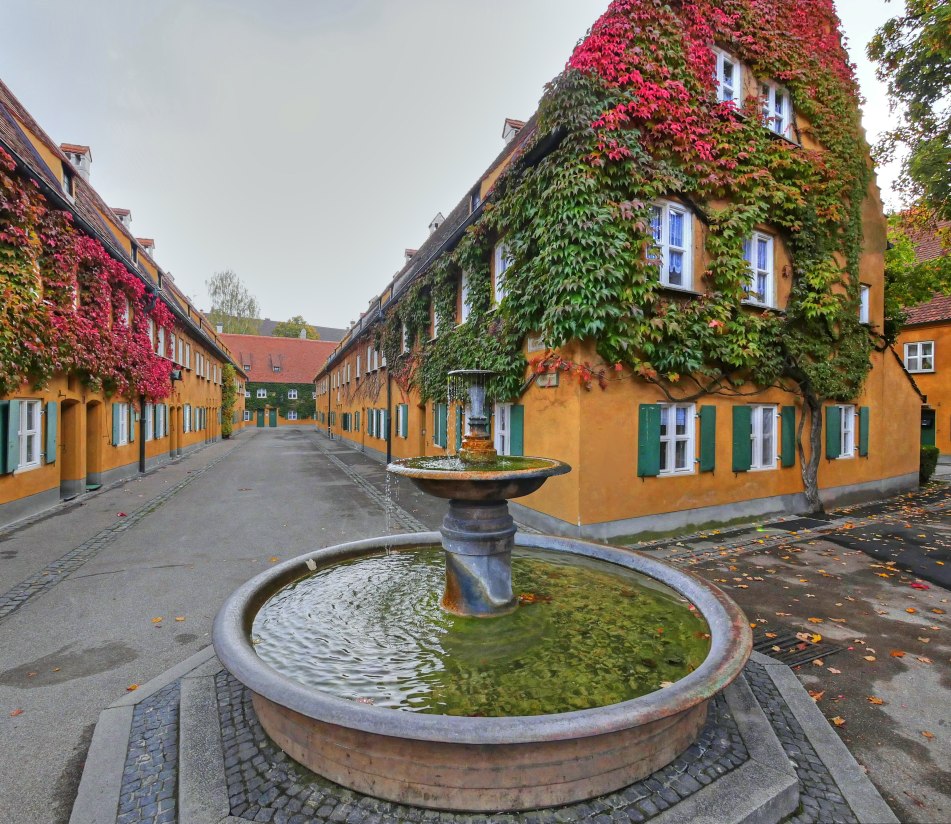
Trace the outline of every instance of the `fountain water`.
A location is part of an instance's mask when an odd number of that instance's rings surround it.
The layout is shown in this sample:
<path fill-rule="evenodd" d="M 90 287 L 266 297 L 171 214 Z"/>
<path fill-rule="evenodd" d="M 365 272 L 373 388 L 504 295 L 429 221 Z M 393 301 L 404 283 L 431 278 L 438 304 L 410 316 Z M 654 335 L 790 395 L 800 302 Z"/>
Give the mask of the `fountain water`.
<path fill-rule="evenodd" d="M 526 809 L 564 804 L 619 789 L 666 765 L 693 742 L 705 723 L 707 701 L 739 675 L 752 649 L 751 631 L 740 609 L 716 587 L 641 554 L 575 540 L 517 534 L 506 500 L 535 492 L 550 477 L 571 471 L 565 463 L 543 458 L 506 458 L 495 455 L 485 412 L 487 371 L 464 371 L 449 376 L 452 399 L 468 398 L 468 430 L 458 457 L 399 460 L 387 469 L 449 503 L 440 532 L 393 536 L 324 549 L 269 570 L 234 593 L 215 619 L 214 644 L 222 664 L 252 691 L 255 709 L 266 732 L 293 758 L 326 778 L 370 795 L 423 807 L 473 811 Z M 430 607 L 428 583 L 427 559 L 440 546 L 446 563 L 440 609 Z M 517 564 L 529 564 L 547 592 L 522 594 L 523 608 L 512 587 L 513 549 Z M 694 642 L 674 645 L 674 636 L 710 639 L 698 655 Z M 678 613 L 677 630 L 667 633 L 657 616 Z M 496 681 L 516 695 L 498 694 L 485 705 Z M 676 664 L 682 668 L 666 682 L 658 676 Z M 516 716 L 493 711 L 498 703 L 513 707 Z M 530 684 L 517 677 L 521 669 L 532 674 Z M 590 695 L 579 696 L 589 682 L 597 682 Z M 372 695 L 352 694 L 355 684 Z M 626 601 L 613 608 L 610 598 Z"/>

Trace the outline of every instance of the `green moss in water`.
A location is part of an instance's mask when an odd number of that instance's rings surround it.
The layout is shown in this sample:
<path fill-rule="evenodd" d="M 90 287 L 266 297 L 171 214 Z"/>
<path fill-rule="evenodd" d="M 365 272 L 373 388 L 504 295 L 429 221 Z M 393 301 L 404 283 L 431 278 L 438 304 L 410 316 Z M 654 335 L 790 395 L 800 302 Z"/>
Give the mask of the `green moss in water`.
<path fill-rule="evenodd" d="M 701 616 L 673 591 L 655 581 L 614 565 L 554 552 L 517 550 L 513 562 L 513 583 L 522 603 L 515 613 L 487 620 L 448 615 L 439 606 L 444 572 L 443 550 L 429 548 L 366 557 L 322 570 L 285 588 L 264 605 L 254 621 L 252 634 L 258 656 L 276 670 L 315 689 L 353 700 L 401 710 L 467 716 L 513 716 L 557 713 L 618 703 L 662 688 L 699 667 L 709 651 L 709 631 Z"/>

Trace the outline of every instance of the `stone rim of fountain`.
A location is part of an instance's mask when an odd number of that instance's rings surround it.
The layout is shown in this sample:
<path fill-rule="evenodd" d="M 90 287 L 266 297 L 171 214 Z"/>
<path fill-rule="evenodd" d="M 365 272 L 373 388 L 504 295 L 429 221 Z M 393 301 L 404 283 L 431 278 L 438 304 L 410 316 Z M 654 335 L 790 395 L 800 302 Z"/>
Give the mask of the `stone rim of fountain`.
<path fill-rule="evenodd" d="M 367 705 L 314 690 L 275 671 L 257 656 L 250 636 L 253 619 L 264 603 L 282 587 L 311 573 L 306 564 L 309 559 L 321 567 L 392 548 L 405 549 L 420 546 L 441 546 L 441 533 L 429 532 L 370 539 L 318 550 L 277 565 L 245 583 L 228 598 L 214 620 L 213 639 L 216 654 L 224 666 L 251 691 L 276 704 L 318 721 L 382 736 L 452 744 L 481 745 L 526 744 L 583 738 L 616 732 L 679 714 L 705 701 L 729 685 L 742 670 L 752 650 L 752 634 L 746 617 L 735 603 L 718 588 L 689 573 L 668 566 L 644 554 L 573 539 L 519 533 L 516 547 L 560 551 L 613 563 L 637 571 L 663 583 L 689 600 L 706 620 L 711 633 L 711 648 L 702 665 L 667 688 L 617 704 L 550 715 L 475 718 L 407 712 Z"/>

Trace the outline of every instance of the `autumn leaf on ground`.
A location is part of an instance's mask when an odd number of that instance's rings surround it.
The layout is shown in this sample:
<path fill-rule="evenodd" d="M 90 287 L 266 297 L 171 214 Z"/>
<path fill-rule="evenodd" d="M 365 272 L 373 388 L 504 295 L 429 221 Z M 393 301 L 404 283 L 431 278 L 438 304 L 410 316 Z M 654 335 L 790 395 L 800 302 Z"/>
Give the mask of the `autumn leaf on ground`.
<path fill-rule="evenodd" d="M 865 656 L 863 656 L 864 660 L 871 662 L 873 662 L 877 660 L 875 656 L 869 655 Z"/>
<path fill-rule="evenodd" d="M 129 685 L 126 689 L 126 691 L 132 692 L 138 689 L 138 684 L 133 683 Z"/>
<path fill-rule="evenodd" d="M 841 727 L 846 723 L 844 718 L 840 717 L 841 716 L 836 716 L 831 719 L 832 723 L 837 727 Z"/>
<path fill-rule="evenodd" d="M 916 608 L 910 607 L 905 610 L 908 614 L 916 614 L 918 610 Z"/>
<path fill-rule="evenodd" d="M 824 661 L 821 659 L 816 659 L 812 662 L 814 666 L 816 666 L 820 667 L 824 666 Z"/>
<path fill-rule="evenodd" d="M 824 696 L 825 690 L 820 691 L 814 690 L 809 690 L 808 692 L 810 696 L 814 701 L 818 702 Z"/>
<path fill-rule="evenodd" d="M 906 653 L 901 650 L 893 650 L 890 652 L 890 656 L 896 658 L 903 658 Z"/>
<path fill-rule="evenodd" d="M 777 633 L 770 632 L 766 632 L 765 635 L 766 638 L 771 639 L 778 637 Z"/>
<path fill-rule="evenodd" d="M 929 665 L 933 663 L 931 659 L 927 657 L 923 656 L 920 656 L 916 658 L 920 662 L 925 664 L 929 664 Z"/>
<path fill-rule="evenodd" d="M 841 674 L 841 670 L 839 670 L 835 668 L 830 667 L 825 670 L 829 673 L 836 675 Z"/>
<path fill-rule="evenodd" d="M 156 624 L 160 623 L 163 621 L 163 617 L 155 617 L 151 619 L 151 623 Z"/>
<path fill-rule="evenodd" d="M 922 643 L 926 643 L 924 644 L 930 643 L 931 638 L 927 637 L 917 637 L 917 640 Z"/>
<path fill-rule="evenodd" d="M 183 622 L 186 620 L 185 616 L 176 616 L 175 619 L 176 622 Z"/>
<path fill-rule="evenodd" d="M 820 624 L 824 622 L 824 619 L 819 618 L 815 617 L 811 617 L 807 619 L 810 623 L 816 624 Z"/>
<path fill-rule="evenodd" d="M 10 718 L 11 717 L 16 717 L 20 715 L 24 712 L 22 709 L 18 708 L 9 713 Z"/>
<path fill-rule="evenodd" d="M 921 733 L 926 739 L 930 740 L 934 738 L 934 734 L 928 731 L 922 731 L 922 733 Z"/>
<path fill-rule="evenodd" d="M 930 611 L 935 614 L 942 615 L 946 614 L 946 611 L 940 608 L 935 607 Z"/>
<path fill-rule="evenodd" d="M 910 584 L 911 587 L 917 590 L 929 590 L 930 586 L 929 585 L 919 581 L 915 581 Z"/>
<path fill-rule="evenodd" d="M 278 562 L 279 558 L 275 556 L 272 556 L 269 560 L 270 563 L 274 563 Z"/>
<path fill-rule="evenodd" d="M 867 696 L 867 700 L 870 704 L 877 705 L 884 705 L 885 701 L 882 698 L 874 696 Z"/>

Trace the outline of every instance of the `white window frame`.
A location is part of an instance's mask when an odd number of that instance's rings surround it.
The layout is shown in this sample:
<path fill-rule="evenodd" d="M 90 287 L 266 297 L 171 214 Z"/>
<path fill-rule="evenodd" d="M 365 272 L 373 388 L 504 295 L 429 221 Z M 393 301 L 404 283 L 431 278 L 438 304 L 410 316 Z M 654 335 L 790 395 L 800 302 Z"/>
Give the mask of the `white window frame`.
<path fill-rule="evenodd" d="M 437 306 L 434 300 L 432 304 L 433 320 L 433 330 L 432 339 L 438 338 L 440 331 L 440 325 L 439 314 Z"/>
<path fill-rule="evenodd" d="M 154 431 L 157 438 L 160 439 L 166 437 L 168 433 L 167 426 L 166 408 L 165 404 L 159 404 L 155 406 Z"/>
<path fill-rule="evenodd" d="M 288 400 L 298 400 L 298 389 L 288 389 Z"/>
<path fill-rule="evenodd" d="M 461 274 L 460 287 L 460 325 L 465 324 L 468 320 L 471 314 L 470 297 L 470 286 L 469 273 L 464 269 Z"/>
<path fill-rule="evenodd" d="M 358 354 L 356 357 L 356 368 L 355 372 L 356 376 L 356 379 L 358 382 L 361 376 L 362 357 Z"/>
<path fill-rule="evenodd" d="M 395 433 L 397 437 L 402 437 L 401 433 L 403 430 L 403 419 L 408 411 L 408 408 L 406 404 L 398 403 L 396 407 L 396 428 Z"/>
<path fill-rule="evenodd" d="M 715 74 L 717 85 L 717 99 L 721 102 L 731 102 L 738 108 L 742 108 L 743 102 L 743 87 L 742 76 L 743 70 L 742 63 L 731 54 L 714 46 L 713 51 L 716 58 Z M 726 86 L 726 64 L 732 65 L 734 82 L 732 86 Z M 726 89 L 730 89 L 730 96 L 726 95 Z"/>
<path fill-rule="evenodd" d="M 185 349 L 185 354 L 184 365 L 186 369 L 191 370 L 192 366 L 191 349 L 191 344 L 186 342 Z"/>
<path fill-rule="evenodd" d="M 19 459 L 17 471 L 27 471 L 41 466 L 42 454 L 42 404 L 39 399 L 20 400 L 20 408 L 18 438 L 19 442 Z M 28 460 L 31 442 L 33 446 L 33 460 Z M 30 416 L 33 420 L 33 426 L 27 426 Z"/>
<path fill-rule="evenodd" d="M 245 409 L 243 413 L 243 421 L 248 422 L 252 420 L 252 414 L 251 410 L 250 410 Z"/>
<path fill-rule="evenodd" d="M 789 91 L 782 85 L 771 80 L 759 81 L 759 90 L 761 101 L 761 111 L 766 127 L 775 133 L 795 143 L 795 123 L 794 109 Z M 780 114 L 777 114 L 777 99 L 783 100 L 783 107 Z"/>
<path fill-rule="evenodd" d="M 156 350 L 156 325 L 154 319 L 150 318 L 148 320 L 148 331 L 150 346 L 153 352 L 157 351 Z"/>
<path fill-rule="evenodd" d="M 244 391 L 244 396 L 247 400 L 247 398 L 251 398 L 251 394 L 250 390 L 246 389 Z"/>
<path fill-rule="evenodd" d="M 150 403 L 146 403 L 144 406 L 143 412 L 145 436 L 145 441 L 149 441 L 154 440 L 154 435 L 155 431 L 154 426 L 154 405 Z"/>
<path fill-rule="evenodd" d="M 503 278 L 508 269 L 515 263 L 508 246 L 503 241 L 496 244 L 494 251 L 494 283 L 493 298 L 496 305 L 501 303 L 507 293 Z"/>
<path fill-rule="evenodd" d="M 183 433 L 188 433 L 192 432 L 192 408 L 190 404 L 183 404 Z"/>
<path fill-rule="evenodd" d="M 651 232 L 654 239 L 654 247 L 648 254 L 648 259 L 661 261 L 659 272 L 660 283 L 674 289 L 692 290 L 693 256 L 692 236 L 693 232 L 693 214 L 689 208 L 673 201 L 660 200 L 652 204 Z M 680 245 L 670 245 L 670 217 L 672 213 L 683 217 L 683 232 Z M 673 254 L 680 254 L 682 262 L 681 283 L 671 282 L 670 267 Z M 659 224 L 654 219 L 659 210 Z"/>
<path fill-rule="evenodd" d="M 408 327 L 405 322 L 402 324 L 401 349 L 402 354 L 407 354 L 410 350 L 410 332 Z"/>
<path fill-rule="evenodd" d="M 366 355 L 366 373 L 369 374 L 373 371 L 372 362 L 372 356 L 373 350 L 372 346 L 367 346 Z"/>
<path fill-rule="evenodd" d="M 123 298 L 124 302 L 124 307 L 122 313 L 122 317 L 127 327 L 131 328 L 132 311 L 131 307 L 131 303 L 127 298 Z"/>
<path fill-rule="evenodd" d="M 256 391 L 256 399 L 265 399 L 269 396 L 266 388 L 258 388 Z"/>
<path fill-rule="evenodd" d="M 744 241 L 744 257 L 749 269 L 749 281 L 746 302 L 771 307 L 775 306 L 775 245 L 773 236 L 756 230 L 751 237 Z M 766 268 L 760 268 L 758 264 L 758 250 L 760 242 L 766 242 Z M 762 295 L 757 289 L 761 276 L 765 281 L 765 287 Z"/>
<path fill-rule="evenodd" d="M 666 412 L 667 420 L 676 419 L 678 409 L 685 410 L 685 427 L 686 431 L 682 436 L 672 432 L 670 424 L 662 424 L 662 430 L 660 440 L 661 463 L 662 467 L 659 471 L 659 476 L 668 476 L 690 474 L 695 473 L 696 431 L 696 413 L 694 404 L 660 404 L 662 422 Z M 684 466 L 676 467 L 676 445 L 679 441 L 686 444 L 684 455 Z M 665 426 L 668 432 L 662 431 Z"/>
<path fill-rule="evenodd" d="M 298 420 L 298 412 L 295 410 L 288 410 L 286 416 L 286 420 Z"/>
<path fill-rule="evenodd" d="M 776 405 L 757 405 L 751 407 L 751 433 L 752 449 L 751 470 L 769 470 L 777 468 L 778 409 Z M 764 426 L 764 418 L 769 412 L 769 421 Z"/>
<path fill-rule="evenodd" d="M 856 438 L 856 413 L 854 405 L 837 405 L 840 412 L 840 450 L 839 459 L 846 459 L 855 457 L 857 447 Z"/>
<path fill-rule="evenodd" d="M 120 446 L 128 444 L 129 426 L 129 404 L 121 402 L 118 405 L 120 409 L 118 417 L 119 425 L 119 431 L 116 445 Z"/>
<path fill-rule="evenodd" d="M 312 400 L 316 400 L 317 398 L 317 391 L 313 391 L 312 394 Z"/>
<path fill-rule="evenodd" d="M 863 324 L 870 324 L 870 297 L 871 287 L 864 284 L 860 284 L 859 322 Z"/>
<path fill-rule="evenodd" d="M 911 373 L 935 373 L 935 361 L 934 357 L 935 345 L 933 340 L 905 343 L 904 348 L 904 360 L 907 371 Z"/>
<path fill-rule="evenodd" d="M 512 403 L 496 403 L 494 407 L 493 426 L 493 434 L 494 446 L 498 455 L 511 456 L 511 415 Z M 466 421 L 469 417 L 464 413 Z"/>

